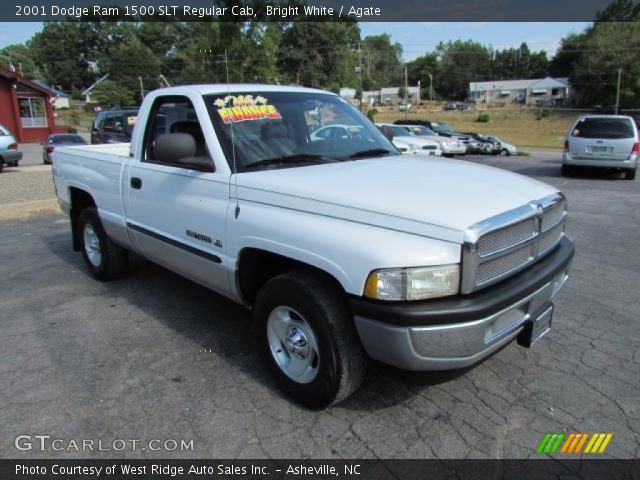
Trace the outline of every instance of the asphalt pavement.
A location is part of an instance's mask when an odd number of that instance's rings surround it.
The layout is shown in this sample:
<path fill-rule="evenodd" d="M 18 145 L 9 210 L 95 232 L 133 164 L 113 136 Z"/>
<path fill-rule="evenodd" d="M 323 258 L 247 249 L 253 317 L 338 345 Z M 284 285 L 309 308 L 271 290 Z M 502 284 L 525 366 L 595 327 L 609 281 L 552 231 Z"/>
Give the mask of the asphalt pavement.
<path fill-rule="evenodd" d="M 640 455 L 640 306 L 638 302 L 640 267 L 637 245 L 640 234 L 640 182 L 621 180 L 619 175 L 588 173 L 575 178 L 561 178 L 558 152 L 535 152 L 529 157 L 469 157 L 471 161 L 494 165 L 551 183 L 567 193 L 570 211 L 568 234 L 575 240 L 577 252 L 569 282 L 557 300 L 552 330 L 530 350 L 511 344 L 470 371 L 451 374 L 412 374 L 374 363 L 361 389 L 343 403 L 324 411 L 309 411 L 290 402 L 277 389 L 251 342 L 250 312 L 204 288 L 135 256 L 128 277 L 102 284 L 89 277 L 80 254 L 71 250 L 69 223 L 61 214 L 0 223 L 0 458 L 161 458 L 538 458 L 536 447 L 547 432 L 613 432 L 613 437 L 603 457 L 632 458 Z M 91 439 L 113 447 L 115 439 L 139 439 L 138 449 L 87 451 L 44 449 L 17 450 L 14 439 L 22 434 L 43 434 L 64 440 L 58 446 Z M 152 439 L 192 442 L 192 448 L 154 451 L 144 447 Z"/>

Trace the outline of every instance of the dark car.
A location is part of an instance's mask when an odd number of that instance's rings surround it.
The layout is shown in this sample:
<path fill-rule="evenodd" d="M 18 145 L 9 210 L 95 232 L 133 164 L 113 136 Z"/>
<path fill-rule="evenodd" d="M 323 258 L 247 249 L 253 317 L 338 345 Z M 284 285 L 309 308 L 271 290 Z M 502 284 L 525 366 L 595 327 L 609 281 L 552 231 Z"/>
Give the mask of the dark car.
<path fill-rule="evenodd" d="M 85 139 L 79 135 L 75 134 L 53 134 L 48 136 L 46 140 L 43 144 L 43 164 L 52 164 L 52 155 L 56 147 L 63 146 L 67 146 L 86 145 L 87 143 Z"/>
<path fill-rule="evenodd" d="M 426 127 L 430 129 L 440 136 L 453 138 L 461 142 L 466 146 L 469 147 L 470 137 L 467 135 L 453 130 L 447 123 L 427 120 L 398 120 L 393 123 L 399 125 L 418 125 Z"/>
<path fill-rule="evenodd" d="M 476 153 L 483 153 L 487 154 L 496 155 L 501 152 L 501 145 L 499 142 L 495 141 L 484 135 L 478 133 L 472 132 L 463 132 L 472 138 L 476 142 L 480 144 L 481 151 Z"/>
<path fill-rule="evenodd" d="M 115 143 L 130 142 L 133 129 L 137 120 L 138 112 L 138 108 L 127 108 L 125 109 L 115 109 L 103 111 L 98 113 L 94 122 L 91 133 L 91 144 Z"/>

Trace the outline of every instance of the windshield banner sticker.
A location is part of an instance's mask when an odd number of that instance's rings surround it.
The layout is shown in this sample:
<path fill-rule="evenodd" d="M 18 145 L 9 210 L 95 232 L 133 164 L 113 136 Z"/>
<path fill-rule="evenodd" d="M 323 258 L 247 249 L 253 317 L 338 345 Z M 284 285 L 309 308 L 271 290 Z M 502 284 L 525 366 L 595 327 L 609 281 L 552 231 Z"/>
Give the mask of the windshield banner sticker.
<path fill-rule="evenodd" d="M 253 95 L 239 95 L 237 96 L 228 96 L 216 99 L 213 103 L 218 108 L 218 112 L 224 123 L 227 124 L 251 120 L 270 119 L 280 119 L 281 117 L 275 106 L 268 104 L 268 100 L 262 96 L 258 96 L 254 99 Z"/>

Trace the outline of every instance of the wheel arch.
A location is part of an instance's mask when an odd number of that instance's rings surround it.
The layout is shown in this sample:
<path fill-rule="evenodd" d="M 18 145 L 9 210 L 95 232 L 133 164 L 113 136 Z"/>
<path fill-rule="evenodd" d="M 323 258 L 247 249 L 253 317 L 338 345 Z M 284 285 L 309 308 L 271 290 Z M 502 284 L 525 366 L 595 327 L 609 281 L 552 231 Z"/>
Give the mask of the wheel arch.
<path fill-rule="evenodd" d="M 83 210 L 88 207 L 96 207 L 95 201 L 90 193 L 78 187 L 71 186 L 69 188 L 70 210 L 69 214 L 71 223 L 73 248 L 74 251 L 80 251 L 80 245 L 78 235 L 78 219 L 82 211 Z"/>
<path fill-rule="evenodd" d="M 253 305 L 258 292 L 263 285 L 273 278 L 283 273 L 294 270 L 311 270 L 321 274 L 346 294 L 347 290 L 345 283 L 346 279 L 341 280 L 333 273 L 322 267 L 295 258 L 258 247 L 245 247 L 239 252 L 235 277 L 236 289 L 241 299 L 248 305 Z"/>

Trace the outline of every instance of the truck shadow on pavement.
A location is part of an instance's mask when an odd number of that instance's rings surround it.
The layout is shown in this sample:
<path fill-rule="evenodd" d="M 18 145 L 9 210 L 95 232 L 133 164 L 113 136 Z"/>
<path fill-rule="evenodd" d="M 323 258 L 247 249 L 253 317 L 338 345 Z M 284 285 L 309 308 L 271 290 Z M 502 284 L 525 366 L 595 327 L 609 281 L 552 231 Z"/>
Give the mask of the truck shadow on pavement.
<path fill-rule="evenodd" d="M 137 327 L 154 328 L 149 322 L 159 322 L 194 344 L 194 355 L 214 355 L 215 360 L 210 363 L 212 369 L 237 369 L 241 372 L 212 372 L 204 378 L 196 378 L 202 375 L 202 370 L 188 371 L 170 378 L 172 382 L 185 382 L 185 389 L 192 382 L 214 381 L 207 378 L 236 377 L 240 383 L 247 377 L 261 386 L 248 388 L 252 391 L 262 387 L 281 399 L 286 399 L 270 373 L 263 357 L 258 351 L 251 311 L 208 289 L 159 266 L 135 254 L 131 254 L 128 274 L 122 279 L 110 282 L 99 282 L 92 277 L 87 270 L 80 252 L 71 251 L 70 233 L 46 233 L 43 240 L 49 251 L 74 270 L 79 270 L 90 296 L 104 298 L 104 307 L 122 305 L 141 318 L 133 321 Z M 442 372 L 409 372 L 376 362 L 371 360 L 368 376 L 360 389 L 339 406 L 352 410 L 374 410 L 407 401 L 428 387 L 450 381 L 462 375 L 466 371 Z M 140 348 L 154 348 L 148 345 Z"/>

